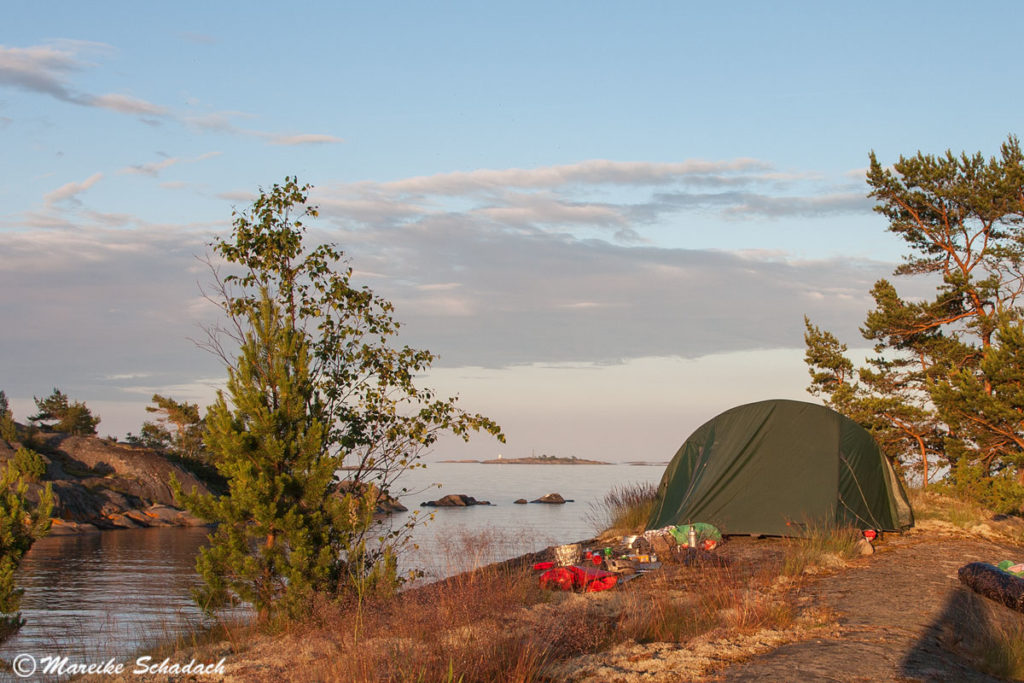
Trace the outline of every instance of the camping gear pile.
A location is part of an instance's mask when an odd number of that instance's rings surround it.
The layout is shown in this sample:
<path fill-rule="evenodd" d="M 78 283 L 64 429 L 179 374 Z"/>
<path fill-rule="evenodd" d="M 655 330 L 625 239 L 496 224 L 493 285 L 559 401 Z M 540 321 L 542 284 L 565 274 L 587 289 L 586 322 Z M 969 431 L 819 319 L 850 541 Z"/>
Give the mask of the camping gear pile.
<path fill-rule="evenodd" d="M 533 570 L 541 572 L 539 582 L 542 588 L 591 592 L 606 590 L 642 574 L 660 569 L 662 565 L 659 555 L 671 562 L 684 562 L 689 565 L 697 554 L 705 555 L 722 541 L 722 536 L 714 526 L 707 524 L 695 524 L 668 527 L 645 532 L 642 536 L 625 536 L 617 545 L 584 549 L 580 543 L 558 546 L 553 549 L 554 561 L 540 562 L 533 565 Z M 678 538 L 686 538 L 685 542 L 679 542 Z"/>
<path fill-rule="evenodd" d="M 722 535 L 714 525 L 703 523 L 673 525 L 646 531 L 637 543 L 641 546 L 646 543 L 665 561 L 690 565 L 695 563 L 710 564 L 718 564 L 713 561 L 708 562 L 709 552 L 718 547 L 723 541 Z"/>
<path fill-rule="evenodd" d="M 614 548 L 610 546 L 583 549 L 581 544 L 572 544 L 554 547 L 553 553 L 555 560 L 551 562 L 540 562 L 533 565 L 534 571 L 541 571 L 539 582 L 542 588 L 557 590 L 572 590 L 586 592 L 593 592 L 611 589 L 626 577 L 653 570 L 661 566 L 654 554 L 637 552 L 633 547 L 635 537 L 626 537 L 632 542 L 619 544 Z"/>

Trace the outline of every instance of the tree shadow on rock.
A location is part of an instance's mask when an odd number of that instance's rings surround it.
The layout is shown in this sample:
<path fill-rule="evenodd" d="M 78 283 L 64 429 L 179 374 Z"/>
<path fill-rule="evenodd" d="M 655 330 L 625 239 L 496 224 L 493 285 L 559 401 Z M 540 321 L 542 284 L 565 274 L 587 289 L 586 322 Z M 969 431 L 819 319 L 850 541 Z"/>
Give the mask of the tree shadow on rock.
<path fill-rule="evenodd" d="M 928 681 L 982 681 L 1019 680 L 1024 670 L 1024 643 L 1020 643 L 1020 634 L 1024 633 L 1024 616 L 977 594 L 963 586 L 958 586 L 952 592 L 940 616 L 928 627 L 914 646 L 907 653 L 900 664 L 900 671 L 905 677 Z"/>

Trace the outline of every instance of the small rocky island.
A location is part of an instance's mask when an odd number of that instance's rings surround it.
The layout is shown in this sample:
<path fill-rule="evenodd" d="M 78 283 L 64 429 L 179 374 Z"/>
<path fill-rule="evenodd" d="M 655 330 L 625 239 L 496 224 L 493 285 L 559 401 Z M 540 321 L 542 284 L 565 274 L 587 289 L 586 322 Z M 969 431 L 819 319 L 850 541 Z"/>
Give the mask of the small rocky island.
<path fill-rule="evenodd" d="M 549 455 L 542 455 L 540 456 L 535 456 L 516 458 L 499 458 L 484 460 L 475 460 L 471 459 L 457 460 L 443 460 L 438 462 L 445 463 L 503 464 L 554 465 L 609 465 L 613 463 L 602 461 L 578 458 L 576 456 L 564 457 Z"/>

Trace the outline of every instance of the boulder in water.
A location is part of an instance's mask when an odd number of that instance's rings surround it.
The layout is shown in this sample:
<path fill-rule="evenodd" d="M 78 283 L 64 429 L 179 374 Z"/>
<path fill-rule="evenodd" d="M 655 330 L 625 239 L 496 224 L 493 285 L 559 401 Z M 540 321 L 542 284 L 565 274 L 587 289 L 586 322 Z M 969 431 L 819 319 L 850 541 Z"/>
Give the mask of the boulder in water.
<path fill-rule="evenodd" d="M 555 504 L 563 504 L 569 502 L 557 493 L 550 493 L 530 502 L 534 503 Z"/>
<path fill-rule="evenodd" d="M 450 494 L 434 501 L 421 502 L 421 506 L 434 507 L 464 507 L 476 505 L 490 505 L 490 501 L 479 501 L 472 497 L 464 494 Z"/>

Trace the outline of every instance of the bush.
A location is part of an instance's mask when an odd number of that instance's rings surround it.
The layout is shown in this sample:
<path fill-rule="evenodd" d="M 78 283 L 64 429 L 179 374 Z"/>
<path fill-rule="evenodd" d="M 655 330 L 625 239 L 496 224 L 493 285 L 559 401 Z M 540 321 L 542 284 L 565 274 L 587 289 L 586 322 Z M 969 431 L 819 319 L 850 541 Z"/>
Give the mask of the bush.
<path fill-rule="evenodd" d="M 37 481 L 45 475 L 46 469 L 46 463 L 42 456 L 33 450 L 23 446 L 18 448 L 11 461 L 11 465 L 16 473 L 28 481 Z"/>
<path fill-rule="evenodd" d="M 1007 470 L 992 474 L 980 464 L 971 464 L 962 459 L 952 468 L 944 481 L 933 486 L 936 491 L 954 497 L 973 501 L 999 514 L 1019 514 L 1024 508 L 1024 489 L 1017 480 L 1015 473 Z"/>

